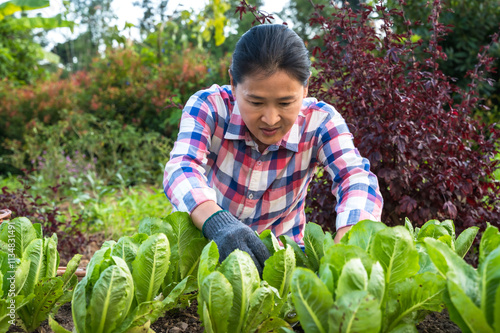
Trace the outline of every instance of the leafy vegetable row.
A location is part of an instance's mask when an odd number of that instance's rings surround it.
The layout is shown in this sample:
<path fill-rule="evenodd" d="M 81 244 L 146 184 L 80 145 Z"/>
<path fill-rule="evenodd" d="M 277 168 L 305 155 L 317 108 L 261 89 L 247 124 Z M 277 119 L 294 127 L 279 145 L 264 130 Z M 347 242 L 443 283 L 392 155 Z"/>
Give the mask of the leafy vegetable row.
<path fill-rule="evenodd" d="M 261 278 L 249 254 L 236 250 L 220 264 L 217 245 L 206 240 L 185 213 L 174 213 L 162 219 L 149 218 L 142 221 L 137 234 L 105 242 L 90 260 L 85 277 L 77 284 L 75 273 L 81 257 L 75 255 L 63 277 L 55 277 L 59 261 L 56 235 L 43 239 L 40 226 L 24 218 L 15 219 L 0 226 L 0 292 L 3 296 L 0 305 L 0 332 L 6 332 L 12 322 L 10 304 L 15 304 L 16 324 L 29 332 L 34 331 L 50 315 L 49 322 L 54 332 L 69 332 L 52 319 L 61 305 L 71 300 L 75 332 L 152 332 L 150 325 L 172 308 L 185 306 L 196 297 L 198 301 L 198 312 L 207 332 L 293 332 L 292 327 L 299 321 L 305 332 L 416 332 L 416 324 L 431 311 L 441 311 L 446 305 L 452 319 L 465 332 L 500 332 L 500 232 L 489 224 L 480 242 L 479 265 L 477 271 L 463 260 L 478 231 L 477 227 L 469 228 L 456 237 L 453 221 L 430 220 L 420 228 L 414 228 L 408 220 L 404 226 L 388 227 L 379 222 L 361 221 L 346 234 L 340 244 L 334 244 L 332 235 L 313 223 L 306 225 L 303 250 L 288 237 L 277 238 L 267 230 L 259 236 L 271 253 Z M 15 286 L 11 288 L 12 274 L 10 266 L 13 262 L 8 253 L 15 253 Z M 13 246 L 9 245 L 9 239 L 14 239 Z"/>

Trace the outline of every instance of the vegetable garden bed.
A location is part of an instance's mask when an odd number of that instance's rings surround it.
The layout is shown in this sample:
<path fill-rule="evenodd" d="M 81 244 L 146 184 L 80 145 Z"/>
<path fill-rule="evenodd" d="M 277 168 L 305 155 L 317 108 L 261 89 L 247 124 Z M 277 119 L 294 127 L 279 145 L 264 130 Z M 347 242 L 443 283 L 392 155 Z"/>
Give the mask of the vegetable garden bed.
<path fill-rule="evenodd" d="M 198 304 L 195 300 L 192 305 L 184 309 L 172 310 L 164 316 L 159 318 L 155 323 L 151 325 L 151 329 L 158 333 L 203 333 L 204 329 L 197 313 L 197 308 Z M 430 313 L 421 323 L 416 326 L 419 333 L 460 333 L 462 332 L 457 325 L 450 320 L 447 310 L 440 313 Z M 55 318 L 63 327 L 69 330 L 73 330 L 73 322 L 70 302 L 61 307 Z M 53 332 L 47 321 L 44 321 L 41 326 L 40 332 Z M 12 326 L 9 332 L 24 332 L 19 328 Z M 294 332 L 304 332 L 299 324 L 294 328 Z"/>
<path fill-rule="evenodd" d="M 381 222 L 361 221 L 344 236 L 339 244 L 333 243 L 333 235 L 312 222 L 306 225 L 303 250 L 287 236 L 277 238 L 268 230 L 259 235 L 271 254 L 261 277 L 248 253 L 236 250 L 220 263 L 216 243 L 207 241 L 193 225 L 186 213 L 174 213 L 162 219 L 150 218 L 141 221 L 137 234 L 106 241 L 92 256 L 86 268 L 86 275 L 79 281 L 76 275 L 82 256 L 77 254 L 68 262 L 66 272 L 58 277 L 59 255 L 57 248 L 57 236 L 43 237 L 40 225 L 31 223 L 27 218 L 17 218 L 0 226 L 0 256 L 1 290 L 7 297 L 0 302 L 0 332 L 6 332 L 10 326 L 8 304 L 15 303 L 16 325 L 28 332 L 53 330 L 58 333 L 77 332 L 83 333 L 188 332 L 233 332 L 238 333 L 293 332 L 461 332 L 491 332 L 498 327 L 500 292 L 500 234 L 496 228 L 489 225 L 483 234 L 479 248 L 479 264 L 477 270 L 463 260 L 478 232 L 477 226 L 467 229 L 456 238 L 453 222 L 432 220 L 417 229 L 407 220 L 405 226 L 388 227 Z M 15 294 L 11 294 L 12 285 L 7 274 L 15 267 Z M 8 246 L 9 239 L 15 239 L 15 246 Z M 16 257 L 15 266 L 8 253 Z M 447 308 L 453 323 L 447 316 Z"/>

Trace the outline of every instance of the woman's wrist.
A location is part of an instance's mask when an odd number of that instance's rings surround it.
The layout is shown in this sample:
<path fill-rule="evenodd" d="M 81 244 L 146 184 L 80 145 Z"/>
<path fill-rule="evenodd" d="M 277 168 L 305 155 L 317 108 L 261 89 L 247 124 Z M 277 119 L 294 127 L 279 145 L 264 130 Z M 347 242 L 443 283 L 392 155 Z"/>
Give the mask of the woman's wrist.
<path fill-rule="evenodd" d="M 209 200 L 204 202 L 199 205 L 192 211 L 191 216 L 193 223 L 198 229 L 202 230 L 204 223 L 214 214 L 222 210 L 222 208 L 213 201 Z"/>

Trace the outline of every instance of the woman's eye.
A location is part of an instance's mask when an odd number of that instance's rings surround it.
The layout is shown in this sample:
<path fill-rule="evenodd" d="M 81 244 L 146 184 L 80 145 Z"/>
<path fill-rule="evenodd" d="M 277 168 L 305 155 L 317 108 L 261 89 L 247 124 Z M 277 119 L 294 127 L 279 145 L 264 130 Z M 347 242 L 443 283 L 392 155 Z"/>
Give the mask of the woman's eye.
<path fill-rule="evenodd" d="M 279 104 L 283 107 L 286 107 L 290 105 L 292 103 L 286 102 L 288 103 L 281 103 Z"/>
<path fill-rule="evenodd" d="M 259 106 L 263 104 L 260 102 L 250 102 L 251 104 L 255 106 Z"/>

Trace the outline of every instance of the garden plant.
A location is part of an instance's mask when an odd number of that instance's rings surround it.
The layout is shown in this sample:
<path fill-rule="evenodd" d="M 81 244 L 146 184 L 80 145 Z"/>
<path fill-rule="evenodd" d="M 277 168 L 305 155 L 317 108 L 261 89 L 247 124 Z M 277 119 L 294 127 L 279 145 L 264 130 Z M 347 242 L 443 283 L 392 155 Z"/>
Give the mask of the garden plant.
<path fill-rule="evenodd" d="M 481 239 L 480 252 L 480 265 L 477 270 L 462 260 L 472 244 L 478 230 L 472 226 L 456 237 L 454 222 L 432 220 L 415 229 L 408 219 L 405 226 L 388 227 L 384 223 L 365 220 L 355 225 L 337 245 L 331 235 L 312 222 L 307 225 L 304 252 L 292 241 L 283 237 L 278 241 L 270 231 L 260 234 L 271 254 L 260 277 L 254 262 L 247 253 L 236 250 L 220 264 L 216 243 L 207 241 L 193 225 L 187 213 L 175 212 L 161 219 L 149 218 L 142 221 L 136 234 L 105 242 L 88 263 L 85 277 L 79 282 L 74 274 L 81 256 L 76 255 L 62 276 L 54 276 L 59 262 L 55 236 L 40 238 L 39 226 L 24 218 L 17 218 L 1 224 L 3 292 L 8 295 L 2 306 L 2 329 L 6 332 L 11 322 L 7 305 L 15 298 L 15 322 L 27 332 L 33 332 L 47 317 L 55 332 L 70 332 L 54 320 L 59 307 L 70 300 L 75 332 L 135 332 L 139 330 L 152 331 L 150 326 L 169 309 L 187 307 L 192 300 L 197 299 L 199 315 L 206 332 L 268 332 L 279 329 L 290 333 L 298 322 L 305 332 L 384 332 L 415 331 L 415 326 L 431 311 L 440 312 L 447 306 L 453 319 L 464 331 L 483 332 L 481 327 L 489 327 L 494 333 L 496 307 L 485 306 L 496 302 L 500 291 L 498 256 L 500 245 L 500 234 L 495 226 L 488 226 Z M 16 266 L 15 294 L 9 294 L 8 265 Z M 464 304 L 473 304 L 484 321 L 478 324 L 478 319 L 462 309 Z M 9 246 L 8 237 L 11 230 L 16 240 L 15 246 Z"/>

